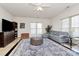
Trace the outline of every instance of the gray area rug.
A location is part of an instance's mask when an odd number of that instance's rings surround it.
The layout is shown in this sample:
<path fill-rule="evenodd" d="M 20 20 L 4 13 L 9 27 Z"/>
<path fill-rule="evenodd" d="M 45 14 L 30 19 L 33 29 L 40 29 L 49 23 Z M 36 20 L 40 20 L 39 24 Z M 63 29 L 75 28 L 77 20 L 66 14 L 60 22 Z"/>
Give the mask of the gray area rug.
<path fill-rule="evenodd" d="M 43 39 L 43 44 L 38 46 L 34 46 L 30 44 L 30 39 L 23 39 L 25 40 L 21 40 L 21 41 L 18 45 L 16 49 L 14 49 L 10 55 L 11 56 L 77 56 L 77 54 L 62 46 L 48 39 Z"/>

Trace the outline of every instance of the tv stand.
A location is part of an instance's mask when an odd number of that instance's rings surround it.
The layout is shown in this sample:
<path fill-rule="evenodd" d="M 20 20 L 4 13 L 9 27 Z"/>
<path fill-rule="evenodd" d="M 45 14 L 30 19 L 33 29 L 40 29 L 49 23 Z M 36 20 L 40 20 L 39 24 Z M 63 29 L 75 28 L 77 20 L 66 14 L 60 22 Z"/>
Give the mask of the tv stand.
<path fill-rule="evenodd" d="M 12 22 L 4 19 L 2 19 L 2 32 L 0 32 L 0 47 L 4 47 L 10 43 L 17 38 L 17 29 L 16 31 L 17 27 L 17 23 L 16 22 Z"/>
<path fill-rule="evenodd" d="M 15 40 L 14 33 L 14 31 L 11 31 L 7 32 L 1 32 L 0 35 L 0 47 L 4 47 L 10 43 L 14 40 Z"/>

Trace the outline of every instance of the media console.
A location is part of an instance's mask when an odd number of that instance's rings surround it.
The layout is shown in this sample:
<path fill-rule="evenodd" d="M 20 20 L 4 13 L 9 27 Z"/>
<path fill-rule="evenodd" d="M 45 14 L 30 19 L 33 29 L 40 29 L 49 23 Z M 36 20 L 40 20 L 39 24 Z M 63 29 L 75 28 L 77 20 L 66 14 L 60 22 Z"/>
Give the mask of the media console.
<path fill-rule="evenodd" d="M 14 35 L 14 31 L 10 31 L 8 32 L 1 32 L 0 35 L 0 47 L 5 47 L 7 45 L 15 39 Z"/>
<path fill-rule="evenodd" d="M 2 19 L 2 32 L 0 32 L 0 47 L 4 47 L 16 39 L 14 38 L 17 37 L 17 30 L 14 29 L 17 29 L 17 23 L 15 22 L 8 21 L 4 19 Z"/>

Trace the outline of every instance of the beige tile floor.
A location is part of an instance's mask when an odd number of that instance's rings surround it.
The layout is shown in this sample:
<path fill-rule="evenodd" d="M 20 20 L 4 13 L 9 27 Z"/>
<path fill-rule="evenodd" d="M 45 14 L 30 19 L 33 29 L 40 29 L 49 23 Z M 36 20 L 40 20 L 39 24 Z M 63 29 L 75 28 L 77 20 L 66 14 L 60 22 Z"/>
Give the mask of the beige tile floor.
<path fill-rule="evenodd" d="M 5 56 L 10 50 L 20 39 L 21 38 L 18 38 L 16 39 L 5 47 L 4 48 L 0 48 L 0 56 Z"/>

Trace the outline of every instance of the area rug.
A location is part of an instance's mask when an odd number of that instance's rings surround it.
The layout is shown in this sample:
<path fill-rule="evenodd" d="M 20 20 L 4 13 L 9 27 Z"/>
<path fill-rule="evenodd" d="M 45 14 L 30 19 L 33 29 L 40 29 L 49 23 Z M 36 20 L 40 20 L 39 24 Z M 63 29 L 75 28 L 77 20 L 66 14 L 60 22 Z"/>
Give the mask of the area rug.
<path fill-rule="evenodd" d="M 14 49 L 10 55 L 11 56 L 77 56 L 79 55 L 66 48 L 60 45 L 55 42 L 50 40 L 51 39 L 45 39 L 47 38 L 43 39 L 43 44 L 38 46 L 34 46 L 30 44 L 30 39 L 27 39 L 21 40 L 17 47 Z"/>

